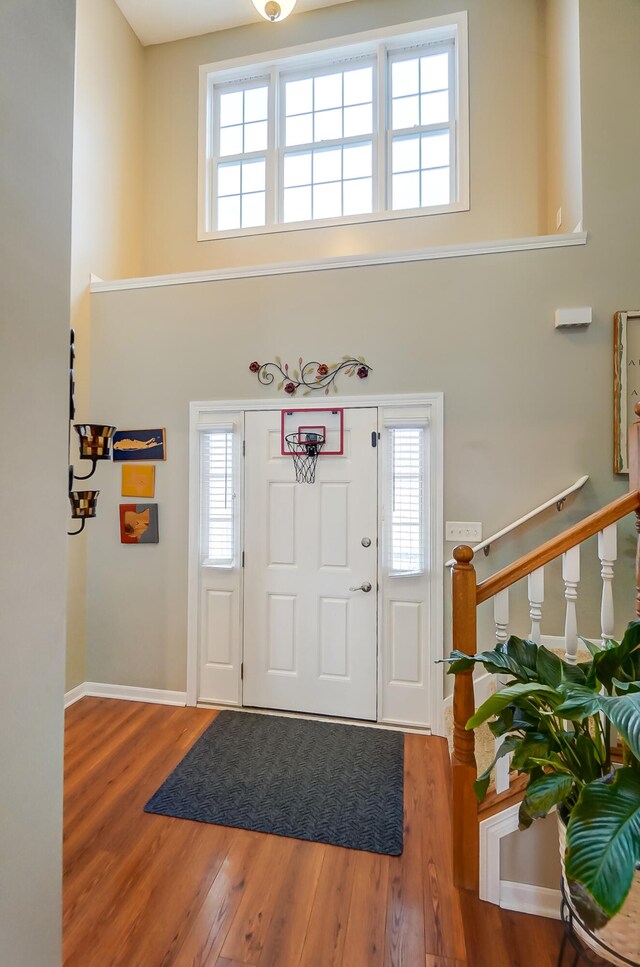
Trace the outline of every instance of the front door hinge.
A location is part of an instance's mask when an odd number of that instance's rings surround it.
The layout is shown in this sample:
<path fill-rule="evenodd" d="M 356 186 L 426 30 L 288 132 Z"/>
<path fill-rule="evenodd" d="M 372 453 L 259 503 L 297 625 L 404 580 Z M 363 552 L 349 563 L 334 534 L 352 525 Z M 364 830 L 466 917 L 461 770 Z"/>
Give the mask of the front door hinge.
<path fill-rule="evenodd" d="M 242 450 L 243 458 L 246 454 L 246 442 L 244 439 L 242 442 Z"/>
<path fill-rule="evenodd" d="M 240 676 L 241 680 L 245 679 L 244 678 L 244 663 L 241 663 Z"/>
<path fill-rule="evenodd" d="M 245 566 L 245 553 L 243 550 L 242 555 L 242 563 L 241 565 L 243 569 Z"/>

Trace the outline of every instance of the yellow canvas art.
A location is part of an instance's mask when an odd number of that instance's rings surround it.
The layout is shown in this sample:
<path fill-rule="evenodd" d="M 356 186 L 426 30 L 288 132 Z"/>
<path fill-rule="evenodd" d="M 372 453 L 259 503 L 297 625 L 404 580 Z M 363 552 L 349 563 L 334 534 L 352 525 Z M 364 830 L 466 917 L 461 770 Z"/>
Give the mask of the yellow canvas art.
<path fill-rule="evenodd" d="M 152 465 L 142 465 L 140 466 L 128 464 L 122 467 L 122 496 L 145 497 L 154 497 L 155 477 L 155 467 Z"/>

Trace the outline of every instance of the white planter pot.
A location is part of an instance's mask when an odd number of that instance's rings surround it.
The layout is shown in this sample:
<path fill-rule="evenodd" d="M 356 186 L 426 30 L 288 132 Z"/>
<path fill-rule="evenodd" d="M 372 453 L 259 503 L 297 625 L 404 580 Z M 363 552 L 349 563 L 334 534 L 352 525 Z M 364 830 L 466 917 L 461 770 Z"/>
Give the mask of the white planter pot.
<path fill-rule="evenodd" d="M 636 870 L 631 889 L 621 911 L 599 931 L 588 931 L 582 927 L 579 915 L 573 906 L 564 874 L 565 869 L 566 827 L 558 812 L 559 846 L 563 880 L 567 901 L 575 916 L 573 925 L 575 932 L 587 947 L 615 965 L 626 967 L 630 964 L 640 965 L 640 871 Z"/>

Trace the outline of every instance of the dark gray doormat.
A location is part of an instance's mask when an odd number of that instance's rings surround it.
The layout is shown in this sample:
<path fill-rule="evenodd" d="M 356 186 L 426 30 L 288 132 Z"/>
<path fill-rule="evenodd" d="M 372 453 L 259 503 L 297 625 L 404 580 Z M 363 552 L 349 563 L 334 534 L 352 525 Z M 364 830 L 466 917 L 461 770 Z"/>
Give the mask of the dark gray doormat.
<path fill-rule="evenodd" d="M 403 764 L 404 738 L 402 733 L 369 728 L 239 712 L 221 712 L 146 805 L 144 811 L 391 855 L 403 853 Z"/>

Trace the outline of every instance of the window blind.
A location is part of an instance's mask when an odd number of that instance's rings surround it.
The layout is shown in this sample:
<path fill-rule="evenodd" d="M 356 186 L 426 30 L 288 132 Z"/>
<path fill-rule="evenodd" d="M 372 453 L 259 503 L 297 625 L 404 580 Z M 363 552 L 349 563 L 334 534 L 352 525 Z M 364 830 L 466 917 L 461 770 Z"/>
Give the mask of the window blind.
<path fill-rule="evenodd" d="M 236 521 L 234 473 L 234 436 L 232 428 L 227 427 L 204 432 L 201 437 L 201 552 L 203 563 L 210 566 L 232 567 L 235 560 L 235 543 Z"/>
<path fill-rule="evenodd" d="M 389 507 L 387 515 L 388 527 L 388 565 L 390 574 L 418 574 L 424 570 L 424 522 L 425 432 L 422 426 L 390 428 L 389 467 Z"/>

